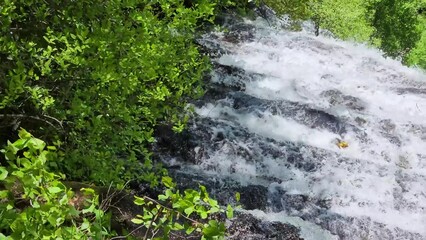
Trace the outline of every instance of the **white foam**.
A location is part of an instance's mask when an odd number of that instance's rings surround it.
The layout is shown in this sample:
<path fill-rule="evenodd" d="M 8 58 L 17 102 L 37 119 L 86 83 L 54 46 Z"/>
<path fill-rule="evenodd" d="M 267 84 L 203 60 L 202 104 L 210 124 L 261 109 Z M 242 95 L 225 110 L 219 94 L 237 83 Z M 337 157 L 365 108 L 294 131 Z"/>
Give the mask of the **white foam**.
<path fill-rule="evenodd" d="M 321 167 L 314 172 L 304 172 L 294 168 L 281 165 L 279 160 L 267 156 L 263 159 L 266 170 L 260 173 L 255 164 L 242 159 L 230 159 L 225 150 L 210 158 L 212 164 L 222 165 L 222 172 L 231 167 L 242 176 L 252 179 L 257 176 L 265 174 L 283 179 L 282 187 L 290 193 L 297 194 L 305 194 L 315 197 L 332 199 L 331 211 L 349 217 L 367 217 L 377 222 L 385 224 L 390 228 L 398 228 L 426 236 L 426 154 L 426 133 L 412 126 L 426 127 L 426 95 L 412 91 L 402 93 L 397 89 L 426 89 L 426 75 L 421 71 L 403 66 L 398 61 L 383 58 L 380 51 L 363 46 L 324 37 L 317 38 L 305 33 L 294 33 L 272 29 L 262 25 L 262 30 L 253 41 L 232 45 L 226 43 L 230 53 L 216 60 L 222 64 L 238 67 L 261 76 L 257 80 L 245 82 L 245 93 L 261 99 L 299 102 L 330 113 L 357 127 L 357 132 L 350 129 L 342 135 L 349 144 L 348 149 L 338 149 L 334 139 L 343 137 L 325 129 L 311 128 L 293 119 L 266 111 L 260 112 L 240 112 L 225 105 L 207 105 L 197 109 L 197 113 L 205 117 L 220 119 L 237 119 L 241 125 L 257 135 L 274 139 L 278 141 L 289 141 L 333 153 L 321 160 Z M 325 97 L 324 92 L 337 89 L 342 95 L 359 99 L 364 105 L 364 109 L 356 109 L 341 103 L 336 103 Z M 308 149 L 303 154 L 307 158 L 313 152 Z M 365 123 L 357 123 L 357 119 L 362 119 Z M 249 152 L 252 146 L 244 145 Z M 262 212 L 255 212 L 263 216 Z"/>

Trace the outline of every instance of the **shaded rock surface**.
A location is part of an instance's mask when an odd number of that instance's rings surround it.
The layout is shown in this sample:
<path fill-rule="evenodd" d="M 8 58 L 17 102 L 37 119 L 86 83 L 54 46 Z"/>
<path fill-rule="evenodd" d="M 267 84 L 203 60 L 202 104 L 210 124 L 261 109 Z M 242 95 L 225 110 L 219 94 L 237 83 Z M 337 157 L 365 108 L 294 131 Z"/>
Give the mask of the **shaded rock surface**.
<path fill-rule="evenodd" d="M 291 225 L 278 222 L 263 222 L 249 214 L 243 213 L 236 213 L 236 219 L 228 224 L 227 228 L 229 233 L 228 239 L 237 240 L 255 240 L 253 239 L 262 240 L 270 239 L 279 240 L 304 240 L 299 235 L 299 229 Z"/>

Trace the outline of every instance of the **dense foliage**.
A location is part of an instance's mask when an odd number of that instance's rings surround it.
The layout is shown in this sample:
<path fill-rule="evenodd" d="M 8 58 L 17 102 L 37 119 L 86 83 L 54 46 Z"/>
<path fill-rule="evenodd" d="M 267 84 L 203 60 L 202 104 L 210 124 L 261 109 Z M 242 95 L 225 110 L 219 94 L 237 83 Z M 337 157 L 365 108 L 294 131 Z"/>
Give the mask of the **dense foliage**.
<path fill-rule="evenodd" d="M 223 1 L 203 0 L 189 1 L 167 0 L 133 0 L 117 1 L 82 0 L 78 1 L 0 0 L 0 144 L 6 146 L 0 159 L 0 194 L 2 198 L 0 209 L 0 231 L 13 239 L 43 239 L 104 238 L 109 234 L 103 211 L 98 209 L 96 194 L 86 198 L 90 204 L 80 211 L 71 204 L 74 194 L 62 184 L 63 179 L 84 181 L 119 186 L 130 180 L 144 181 L 153 186 L 161 184 L 165 192 L 159 200 L 143 196 L 134 201 L 145 209 L 144 214 L 136 217 L 134 222 L 146 226 L 148 236 L 152 237 L 160 231 L 165 239 L 171 231 L 198 231 L 199 236 L 210 239 L 224 235 L 224 225 L 209 216 L 224 212 L 202 187 L 201 191 L 187 190 L 183 194 L 176 190 L 165 170 L 151 161 L 148 146 L 154 141 L 153 134 L 156 126 L 160 124 L 171 125 L 175 131 L 181 131 L 187 119 L 186 101 L 202 94 L 201 79 L 209 68 L 209 60 L 200 53 L 194 40 L 198 29 L 211 24 L 219 8 L 232 7 L 242 10 L 248 5 L 247 1 Z M 22 129 L 18 139 L 15 132 L 23 127 L 41 139 L 35 138 Z M 23 196 L 16 196 L 16 186 L 23 189 Z M 181 215 L 195 226 L 178 220 Z M 52 146 L 45 150 L 45 140 Z M 233 208 L 227 208 L 228 216 Z M 7 138 L 15 143 L 6 142 Z M 142 205 L 141 198 L 146 200 Z"/>
<path fill-rule="evenodd" d="M 48 146 L 41 140 L 33 137 L 24 130 L 20 130 L 19 139 L 13 143 L 8 143 L 5 149 L 1 150 L 5 157 L 7 164 L 0 166 L 0 239 L 86 239 L 90 238 L 103 239 L 109 235 L 108 223 L 109 218 L 99 207 L 98 197 L 92 189 L 83 189 L 85 196 L 78 196 L 61 182 L 65 178 L 62 174 L 50 172 L 47 167 L 48 163 L 58 157 L 54 146 Z"/>
<path fill-rule="evenodd" d="M 5 157 L 5 165 L 0 167 L 0 239 L 106 239 L 117 234 L 109 229 L 110 223 L 110 216 L 104 212 L 110 207 L 107 202 L 108 196 L 104 196 L 103 202 L 99 203 L 98 193 L 92 188 L 81 188 L 79 194 L 74 193 L 64 182 L 65 178 L 64 174 L 49 172 L 48 163 L 55 160 L 58 156 L 55 146 L 46 146 L 45 142 L 33 136 L 24 130 L 20 130 L 18 140 L 13 143 L 9 142 L 1 152 Z M 200 191 L 189 189 L 182 194 L 175 189 L 176 185 L 171 178 L 166 176 L 161 179 L 167 189 L 155 200 L 148 196 L 136 197 L 134 203 L 142 208 L 142 215 L 136 215 L 132 221 L 145 227 L 145 239 L 167 239 L 171 235 L 191 234 L 191 236 L 203 239 L 212 239 L 225 236 L 225 224 L 213 218 L 217 214 L 225 212 L 218 204 L 216 200 L 210 198 L 205 187 L 200 186 Z M 229 205 L 226 209 L 226 214 L 230 219 L 233 215 L 233 210 Z M 116 236 L 120 239 L 130 237 L 130 233 L 125 236 Z"/>
<path fill-rule="evenodd" d="M 207 61 L 200 55 L 192 40 L 198 21 L 211 21 L 215 3 L 208 1 L 193 2 L 191 6 L 185 6 L 182 1 L 66 1 L 5 1 L 2 5 L 0 46 L 1 68 L 0 109 L 9 123 L 32 130 L 36 133 L 67 142 L 61 147 L 66 157 L 58 166 L 60 170 L 76 178 L 107 182 L 116 181 L 118 176 L 126 180 L 141 176 L 147 180 L 156 182 L 149 161 L 145 161 L 144 172 L 140 174 L 137 158 L 145 158 L 149 156 L 143 145 L 153 141 L 153 126 L 162 121 L 179 125 L 185 119 L 181 112 L 185 105 L 185 98 L 194 97 L 202 93 L 198 83 L 208 67 Z"/>

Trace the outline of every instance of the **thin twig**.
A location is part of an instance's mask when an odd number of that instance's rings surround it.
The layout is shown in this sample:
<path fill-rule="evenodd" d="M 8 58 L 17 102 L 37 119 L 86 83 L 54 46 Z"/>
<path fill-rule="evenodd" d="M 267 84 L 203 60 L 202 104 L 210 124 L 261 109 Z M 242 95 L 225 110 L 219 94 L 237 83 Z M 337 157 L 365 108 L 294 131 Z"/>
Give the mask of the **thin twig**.
<path fill-rule="evenodd" d="M 58 123 L 59 127 L 60 125 L 63 130 L 63 128 L 62 121 L 58 120 L 58 119 L 51 116 L 45 115 L 41 115 L 44 117 L 52 120 Z"/>
<path fill-rule="evenodd" d="M 120 212 L 120 215 L 124 215 L 123 211 L 118 207 L 113 205 L 110 205 L 109 208 L 113 208 Z"/>
<path fill-rule="evenodd" d="M 111 238 L 110 240 L 119 239 L 124 239 L 128 237 L 141 228 L 145 226 L 143 224 L 141 225 L 125 236 L 119 236 Z"/>
<path fill-rule="evenodd" d="M 55 121 L 60 127 L 63 130 L 62 122 L 55 118 L 50 116 L 44 115 L 41 116 L 47 119 L 44 119 L 40 117 L 36 116 L 27 115 L 23 114 L 0 114 L 0 118 L 27 118 L 43 122 L 55 128 L 55 129 L 59 129 L 58 127 L 54 125 L 51 121 L 47 120 L 48 118 L 49 119 Z"/>
<path fill-rule="evenodd" d="M 154 231 L 152 237 L 153 239 L 155 237 L 160 230 L 161 229 L 158 229 Z"/>
<path fill-rule="evenodd" d="M 161 206 L 157 211 L 156 215 L 154 216 L 153 220 L 151 220 L 149 225 L 146 231 L 143 239 L 146 240 L 148 236 L 148 232 L 149 232 L 152 226 L 153 222 L 155 222 L 155 221 L 159 215 L 160 214 L 160 210 L 163 208 Z"/>
<path fill-rule="evenodd" d="M 125 195 L 122 195 L 121 198 L 118 199 L 113 203 L 110 204 L 114 206 L 118 203 L 124 198 L 125 198 Z M 130 180 L 126 182 L 122 188 L 123 189 L 118 192 L 118 193 L 116 191 L 116 194 L 120 194 L 119 193 L 123 192 L 123 191 L 130 182 Z M 112 202 L 112 200 L 110 201 Z"/>

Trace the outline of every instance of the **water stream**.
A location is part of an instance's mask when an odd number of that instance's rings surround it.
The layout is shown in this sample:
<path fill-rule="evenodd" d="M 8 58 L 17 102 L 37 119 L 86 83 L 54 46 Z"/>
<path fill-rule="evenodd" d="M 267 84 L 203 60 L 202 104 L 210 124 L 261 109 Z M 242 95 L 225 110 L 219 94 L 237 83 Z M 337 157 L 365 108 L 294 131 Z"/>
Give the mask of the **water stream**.
<path fill-rule="evenodd" d="M 309 30 L 294 33 L 261 19 L 254 21 L 247 20 L 228 24 L 229 32 L 214 32 L 205 35 L 200 41 L 208 50 L 214 61 L 215 67 L 209 83 L 212 89 L 204 98 L 195 104 L 198 116 L 190 127 L 192 132 L 203 131 L 205 140 L 193 149 L 198 163 L 184 165 L 185 171 L 203 173 L 215 178 L 232 179 L 244 185 L 259 184 L 268 187 L 268 210 L 255 210 L 249 211 L 259 218 L 290 223 L 301 228 L 302 237 L 306 239 L 426 239 L 426 75 L 418 70 L 403 66 L 400 62 L 382 57 L 382 53 L 377 50 L 324 36 L 315 37 Z M 338 143 L 343 141 L 348 143 L 348 148 L 339 148 Z"/>

